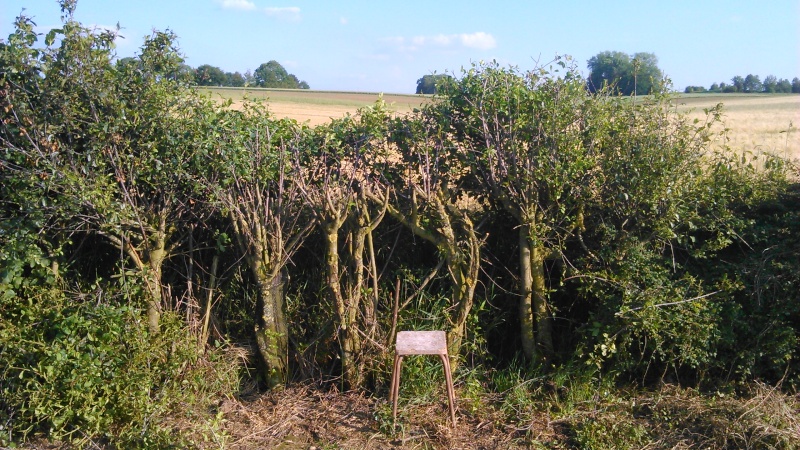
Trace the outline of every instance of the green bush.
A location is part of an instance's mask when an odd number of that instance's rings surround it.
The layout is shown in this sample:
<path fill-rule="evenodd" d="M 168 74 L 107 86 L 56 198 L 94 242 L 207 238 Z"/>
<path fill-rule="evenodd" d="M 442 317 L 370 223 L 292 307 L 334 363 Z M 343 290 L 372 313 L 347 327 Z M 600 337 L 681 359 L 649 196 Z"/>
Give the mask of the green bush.
<path fill-rule="evenodd" d="M 161 334 L 149 336 L 140 310 L 129 306 L 116 306 L 98 303 L 99 297 L 68 295 L 58 288 L 33 286 L 24 289 L 15 297 L 5 297 L 0 303 L 0 342 L 2 393 L 0 404 L 0 445 L 23 441 L 32 436 L 45 436 L 48 440 L 80 443 L 95 440 L 126 446 L 147 446 L 181 443 L 182 434 L 173 431 L 165 419 L 179 407 L 183 416 L 202 415 L 219 396 L 232 393 L 238 382 L 236 363 L 227 360 L 219 350 L 205 355 L 177 317 L 165 315 Z"/>

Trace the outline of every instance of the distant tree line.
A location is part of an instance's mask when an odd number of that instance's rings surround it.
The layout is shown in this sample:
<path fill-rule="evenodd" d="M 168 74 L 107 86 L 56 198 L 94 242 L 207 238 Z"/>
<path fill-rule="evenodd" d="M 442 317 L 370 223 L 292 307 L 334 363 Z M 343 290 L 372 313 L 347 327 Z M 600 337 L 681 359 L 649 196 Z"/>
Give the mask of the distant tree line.
<path fill-rule="evenodd" d="M 191 76 L 195 85 L 200 86 L 221 86 L 240 87 L 249 86 L 271 88 L 300 89 L 309 89 L 308 83 L 299 79 L 296 75 L 289 73 L 278 61 L 273 60 L 262 64 L 253 72 L 248 71 L 243 74 L 239 72 L 226 72 L 219 68 L 211 65 L 205 64 L 193 69 L 187 66 L 187 71 Z"/>
<path fill-rule="evenodd" d="M 768 75 L 762 82 L 758 75 L 749 74 L 745 77 L 739 76 L 734 76 L 729 84 L 725 82 L 716 83 L 712 83 L 708 89 L 702 86 L 687 86 L 684 91 L 686 93 L 787 93 L 800 93 L 800 78 L 796 77 L 790 82 L 788 79 L 779 79 L 773 75 Z"/>
<path fill-rule="evenodd" d="M 661 90 L 664 84 L 664 74 L 658 66 L 658 59 L 654 53 L 640 52 L 632 54 L 615 51 L 605 51 L 599 53 L 588 60 L 587 65 L 590 71 L 586 81 L 586 88 L 593 93 L 604 91 L 620 95 L 646 95 Z M 416 94 L 437 94 L 437 88 L 451 80 L 451 76 L 444 74 L 425 75 L 417 81 Z"/>

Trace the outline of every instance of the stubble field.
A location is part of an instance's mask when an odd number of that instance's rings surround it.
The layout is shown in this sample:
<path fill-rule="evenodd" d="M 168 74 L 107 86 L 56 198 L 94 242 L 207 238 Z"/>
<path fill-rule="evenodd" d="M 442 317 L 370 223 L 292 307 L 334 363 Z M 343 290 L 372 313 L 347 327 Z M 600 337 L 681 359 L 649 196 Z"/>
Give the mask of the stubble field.
<path fill-rule="evenodd" d="M 430 96 L 406 94 L 385 94 L 377 93 L 300 90 L 237 88 L 200 88 L 214 99 L 226 100 L 231 98 L 234 107 L 241 105 L 243 98 L 260 99 L 267 102 L 269 111 L 277 117 L 287 117 L 315 126 L 328 122 L 333 118 L 339 118 L 348 113 L 354 114 L 359 108 L 372 105 L 381 95 L 391 110 L 399 114 L 409 113 L 424 103 L 430 101 Z"/>
<path fill-rule="evenodd" d="M 703 120 L 705 116 L 703 109 L 712 107 L 719 103 L 723 103 L 723 125 L 727 129 L 728 145 L 734 152 L 749 151 L 755 153 L 768 153 L 796 160 L 800 158 L 800 94 L 694 94 L 678 96 L 679 110 L 688 112 L 690 116 Z"/>
<path fill-rule="evenodd" d="M 734 152 L 768 153 L 796 160 L 800 158 L 800 94 L 689 94 L 677 96 L 676 101 L 678 110 L 689 114 L 690 118 L 705 120 L 704 109 L 713 107 L 719 103 L 723 104 L 723 124 L 717 127 L 718 132 L 727 127 L 727 142 L 720 139 L 713 144 L 719 146 L 727 145 Z M 271 113 L 278 117 L 288 117 L 315 126 L 356 111 L 360 108 L 373 104 L 381 95 L 392 111 L 401 114 L 407 113 L 431 100 L 430 96 L 421 95 L 323 91 L 240 88 L 201 88 L 213 98 L 222 100 L 231 99 L 235 108 L 246 97 L 265 100 Z"/>

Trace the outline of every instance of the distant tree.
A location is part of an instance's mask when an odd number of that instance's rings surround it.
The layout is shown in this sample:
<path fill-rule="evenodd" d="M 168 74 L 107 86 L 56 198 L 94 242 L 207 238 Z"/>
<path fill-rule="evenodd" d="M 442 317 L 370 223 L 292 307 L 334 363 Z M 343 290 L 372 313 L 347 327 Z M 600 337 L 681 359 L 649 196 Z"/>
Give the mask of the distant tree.
<path fill-rule="evenodd" d="M 745 78 L 743 88 L 744 92 L 752 93 L 761 92 L 762 90 L 762 84 L 758 75 L 748 74 Z"/>
<path fill-rule="evenodd" d="M 722 93 L 788 93 L 795 92 L 800 93 L 800 79 L 796 77 L 792 81 L 778 78 L 774 75 L 767 75 L 762 82 L 758 75 L 748 74 L 746 77 L 736 76 L 731 79 L 731 85 L 724 82 L 716 83 L 712 83 L 707 92 Z M 687 86 L 684 93 L 696 92 L 701 92 L 697 86 Z"/>
<path fill-rule="evenodd" d="M 451 75 L 443 74 L 433 74 L 431 75 L 425 75 L 421 78 L 417 80 L 416 94 L 435 94 L 437 91 L 437 84 L 439 84 L 445 80 L 452 79 Z"/>
<path fill-rule="evenodd" d="M 197 86 L 222 86 L 227 85 L 227 77 L 221 68 L 205 64 L 194 70 L 194 81 Z"/>
<path fill-rule="evenodd" d="M 773 75 L 768 75 L 764 80 L 762 84 L 762 88 L 763 92 L 770 93 L 777 93 L 778 78 Z"/>
<path fill-rule="evenodd" d="M 731 91 L 725 91 L 728 92 L 744 92 L 745 79 L 743 77 L 739 76 L 734 76 L 731 80 L 733 88 L 733 90 Z"/>
<path fill-rule="evenodd" d="M 284 83 L 287 87 L 295 88 L 299 88 L 300 84 L 300 80 L 293 74 L 288 74 Z"/>
<path fill-rule="evenodd" d="M 684 93 L 700 93 L 707 92 L 706 88 L 702 86 L 687 86 L 685 89 Z"/>
<path fill-rule="evenodd" d="M 791 93 L 792 91 L 792 87 L 791 82 L 787 79 L 780 79 L 777 84 L 776 91 L 776 92 L 781 93 Z"/>
<path fill-rule="evenodd" d="M 287 71 L 281 64 L 274 60 L 268 62 L 260 65 L 253 73 L 255 84 L 260 87 L 280 87 L 288 75 Z"/>
<path fill-rule="evenodd" d="M 632 71 L 629 54 L 618 52 L 605 51 L 593 56 L 588 62 L 588 68 L 590 69 L 589 82 L 589 89 L 594 92 L 604 88 L 609 85 L 615 85 L 619 93 L 628 94 L 633 91 L 632 82 L 629 76 Z"/>
<path fill-rule="evenodd" d="M 657 58 L 654 54 L 642 52 L 631 55 L 621 52 L 604 51 L 588 60 L 588 66 L 590 73 L 588 81 L 589 89 L 594 92 L 609 85 L 615 91 L 623 95 L 630 95 L 634 93 L 638 95 L 647 95 L 662 84 L 663 74 L 657 65 Z"/>
<path fill-rule="evenodd" d="M 253 76 L 255 84 L 260 87 L 296 89 L 308 89 L 308 84 L 299 80 L 294 74 L 289 74 L 283 66 L 274 59 L 269 62 L 262 64 L 254 71 Z"/>
<path fill-rule="evenodd" d="M 234 87 L 241 87 L 245 86 L 246 79 L 241 73 L 237 72 L 232 73 L 228 72 L 226 75 L 226 85 Z"/>
<path fill-rule="evenodd" d="M 645 95 L 650 94 L 660 89 L 663 84 L 664 73 L 658 67 L 658 60 L 655 54 L 646 52 L 638 52 L 633 55 L 632 63 L 634 71 L 636 90 L 636 95 Z"/>

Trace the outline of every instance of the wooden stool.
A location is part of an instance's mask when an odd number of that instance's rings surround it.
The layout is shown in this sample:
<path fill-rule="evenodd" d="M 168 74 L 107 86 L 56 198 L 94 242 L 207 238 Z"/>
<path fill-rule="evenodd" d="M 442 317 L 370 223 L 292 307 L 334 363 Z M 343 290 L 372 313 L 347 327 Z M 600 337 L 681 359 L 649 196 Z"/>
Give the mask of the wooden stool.
<path fill-rule="evenodd" d="M 396 338 L 396 353 L 393 370 L 392 383 L 390 393 L 390 399 L 393 403 L 393 424 L 396 420 L 397 406 L 402 361 L 405 355 L 439 355 L 442 361 L 445 374 L 451 419 L 454 426 L 456 422 L 455 415 L 455 397 L 447 348 L 446 335 L 444 331 L 399 331 Z"/>

